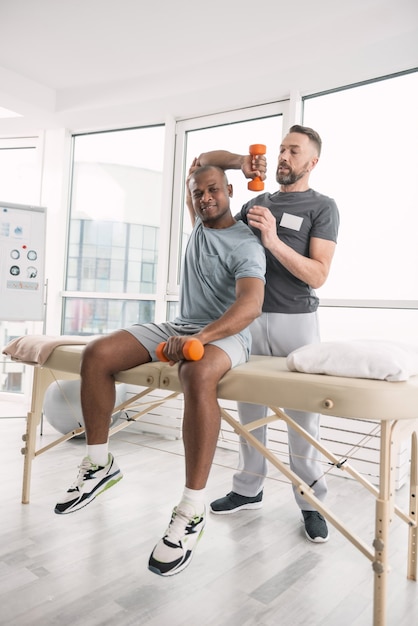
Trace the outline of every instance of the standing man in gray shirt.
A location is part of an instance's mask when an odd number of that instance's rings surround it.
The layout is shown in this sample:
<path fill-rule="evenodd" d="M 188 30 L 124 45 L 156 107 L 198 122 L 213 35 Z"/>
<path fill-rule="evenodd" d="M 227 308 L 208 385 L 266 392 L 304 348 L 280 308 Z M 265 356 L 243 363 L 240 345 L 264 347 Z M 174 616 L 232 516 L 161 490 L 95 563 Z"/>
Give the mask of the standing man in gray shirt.
<path fill-rule="evenodd" d="M 251 324 L 253 354 L 284 357 L 300 346 L 320 341 L 317 313 L 319 301 L 314 290 L 322 286 L 327 279 L 335 249 L 339 224 L 339 214 L 334 200 L 311 189 L 309 183 L 310 173 L 316 166 L 320 157 L 322 142 L 317 132 L 307 127 L 294 124 L 281 143 L 276 174 L 280 189 L 273 193 L 262 193 L 243 206 L 241 212 L 236 217 L 248 224 L 260 239 L 265 249 L 267 266 L 265 295 L 262 315 Z M 232 492 L 210 504 L 212 512 L 218 514 L 229 514 L 248 509 L 256 509 L 262 507 L 263 485 L 267 470 L 266 459 L 256 450 L 241 439 L 239 468 L 233 479 Z M 327 488 L 320 460 L 320 452 L 289 427 L 288 431 L 290 466 L 305 482 L 313 487 L 315 494 L 321 501 L 325 499 Z M 202 154 L 194 161 L 192 169 L 199 164 L 215 164 L 225 169 L 241 169 L 247 178 L 265 177 L 265 159 L 220 150 Z M 293 488 L 296 501 L 302 513 L 307 538 L 315 543 L 328 541 L 328 529 L 325 519 Z M 320 435 L 320 415 L 287 410 L 288 414 L 317 440 Z M 242 424 L 264 417 L 267 413 L 267 407 L 239 403 L 238 410 Z M 267 426 L 252 432 L 262 443 L 267 444 Z"/>

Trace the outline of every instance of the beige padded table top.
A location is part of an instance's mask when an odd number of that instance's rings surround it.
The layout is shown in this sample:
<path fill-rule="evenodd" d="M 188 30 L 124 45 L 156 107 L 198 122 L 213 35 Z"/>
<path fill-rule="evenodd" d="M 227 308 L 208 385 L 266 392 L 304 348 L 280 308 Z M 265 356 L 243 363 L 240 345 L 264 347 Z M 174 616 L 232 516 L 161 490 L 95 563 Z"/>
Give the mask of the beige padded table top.
<path fill-rule="evenodd" d="M 279 406 L 297 410 L 311 411 L 334 416 L 352 418 L 360 417 L 372 420 L 413 419 L 418 418 L 418 375 L 405 382 L 391 382 L 354 378 L 348 378 L 317 374 L 306 374 L 298 372 L 292 372 L 287 369 L 285 358 L 261 356 L 252 356 L 248 362 L 228 372 L 218 386 L 218 397 L 222 399 L 241 401 L 259 404 Z M 176 368 L 164 363 L 161 368 L 160 388 L 181 391 Z"/>
<path fill-rule="evenodd" d="M 267 405 L 278 405 L 297 410 L 311 411 L 334 416 L 375 420 L 414 419 L 418 417 L 418 375 L 405 382 L 390 382 L 366 379 L 340 377 L 318 374 L 306 374 L 298 372 L 292 372 L 287 369 L 285 358 L 261 356 L 252 356 L 248 362 L 228 372 L 221 381 L 218 390 L 218 398 Z M 181 392 L 181 387 L 176 368 L 164 363 L 155 362 L 136 367 L 118 374 L 116 380 L 124 383 L 156 387 Z M 83 345 L 66 345 L 55 348 L 43 367 L 56 371 L 71 373 L 78 375 Z"/>

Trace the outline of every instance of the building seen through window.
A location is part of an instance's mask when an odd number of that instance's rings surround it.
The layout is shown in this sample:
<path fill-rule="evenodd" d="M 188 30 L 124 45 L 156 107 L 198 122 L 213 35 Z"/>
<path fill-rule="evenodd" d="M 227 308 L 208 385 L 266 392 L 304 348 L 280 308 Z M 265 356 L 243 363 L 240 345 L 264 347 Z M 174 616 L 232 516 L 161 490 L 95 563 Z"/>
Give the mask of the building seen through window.
<path fill-rule="evenodd" d="M 103 334 L 133 323 L 153 321 L 157 288 L 157 274 L 161 200 L 164 127 L 159 126 L 75 136 L 67 262 L 66 295 L 63 302 L 63 334 Z"/>

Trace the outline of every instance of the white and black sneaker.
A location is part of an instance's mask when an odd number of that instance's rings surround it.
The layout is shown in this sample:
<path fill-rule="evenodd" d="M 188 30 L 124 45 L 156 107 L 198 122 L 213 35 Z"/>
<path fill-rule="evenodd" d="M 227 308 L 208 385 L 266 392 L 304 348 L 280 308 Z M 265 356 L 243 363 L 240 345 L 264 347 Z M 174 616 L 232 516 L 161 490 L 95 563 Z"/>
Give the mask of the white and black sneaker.
<path fill-rule="evenodd" d="M 184 569 L 188 566 L 192 559 L 193 551 L 202 535 L 205 523 L 205 511 L 201 514 L 197 515 L 192 507 L 182 502 L 179 506 L 174 507 L 170 523 L 163 538 L 157 543 L 150 557 L 148 566 L 151 571 L 162 576 L 170 576 L 176 574 Z"/>
<path fill-rule="evenodd" d="M 104 466 L 99 466 L 92 463 L 90 457 L 85 457 L 79 467 L 79 473 L 77 479 L 70 487 L 61 501 L 57 503 L 54 510 L 58 514 L 67 514 L 82 508 L 89 504 L 95 498 L 104 491 L 119 481 L 123 476 L 119 468 L 114 459 L 113 455 L 108 453 L 108 463 Z"/>

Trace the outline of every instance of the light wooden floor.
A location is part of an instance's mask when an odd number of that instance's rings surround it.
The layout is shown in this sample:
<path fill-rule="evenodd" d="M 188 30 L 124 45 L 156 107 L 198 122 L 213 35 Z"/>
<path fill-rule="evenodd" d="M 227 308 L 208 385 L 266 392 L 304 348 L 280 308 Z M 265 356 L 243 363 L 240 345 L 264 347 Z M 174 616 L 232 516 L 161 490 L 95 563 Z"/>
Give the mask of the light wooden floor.
<path fill-rule="evenodd" d="M 373 578 L 370 562 L 331 526 L 329 543 L 316 545 L 306 541 L 289 485 L 282 481 L 273 467 L 265 488 L 265 503 L 262 509 L 229 516 L 209 515 L 206 529 L 191 565 L 179 575 L 166 579 L 153 575 L 147 568 L 148 555 L 168 524 L 172 506 L 177 503 L 183 487 L 182 443 L 123 430 L 112 439 L 111 447 L 124 473 L 123 480 L 82 511 L 63 517 L 54 514 L 53 509 L 56 500 L 75 478 L 77 465 L 84 453 L 84 440 L 67 442 L 36 459 L 33 465 L 31 504 L 20 504 L 22 471 L 21 436 L 24 431 L 24 419 L 0 419 L 0 451 L 2 479 L 0 483 L 0 624 L 10 626 L 75 626 L 112 625 L 182 626 L 194 624 L 209 626 L 371 626 Z M 418 584 L 406 579 L 407 526 L 396 517 L 392 526 L 390 552 L 392 570 L 389 579 L 388 626 L 411 626 L 418 623 Z M 330 477 L 328 502 L 370 546 L 374 533 L 374 499 L 352 480 Z M 235 452 L 218 449 L 208 488 L 208 502 L 228 492 L 237 458 Z M 406 486 L 398 492 L 399 505 L 406 506 L 408 494 Z M 45 424 L 44 444 L 51 438 L 51 427 Z"/>

